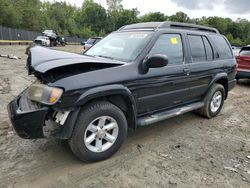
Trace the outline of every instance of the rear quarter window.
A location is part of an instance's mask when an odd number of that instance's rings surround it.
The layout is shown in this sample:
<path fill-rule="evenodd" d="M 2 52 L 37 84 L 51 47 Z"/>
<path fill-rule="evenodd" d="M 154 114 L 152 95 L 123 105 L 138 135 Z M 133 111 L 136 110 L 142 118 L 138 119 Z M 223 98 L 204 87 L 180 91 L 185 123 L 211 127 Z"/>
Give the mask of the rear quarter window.
<path fill-rule="evenodd" d="M 207 61 L 212 61 L 214 59 L 213 50 L 210 43 L 207 38 L 208 37 L 203 36 L 202 39 L 203 37 L 204 46 L 205 44 L 206 55 Z"/>
<path fill-rule="evenodd" d="M 219 59 L 229 59 L 233 58 L 233 55 L 230 47 L 226 40 L 223 36 L 219 35 L 210 35 L 210 37 L 218 53 L 218 55 L 217 53 Z"/>

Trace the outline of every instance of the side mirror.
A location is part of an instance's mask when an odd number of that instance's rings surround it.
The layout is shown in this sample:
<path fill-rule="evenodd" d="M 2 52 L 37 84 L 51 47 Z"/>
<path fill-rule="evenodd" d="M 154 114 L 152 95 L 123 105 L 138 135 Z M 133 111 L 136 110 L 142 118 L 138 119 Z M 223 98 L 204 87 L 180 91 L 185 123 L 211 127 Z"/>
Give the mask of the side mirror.
<path fill-rule="evenodd" d="M 84 41 L 83 41 L 81 41 L 81 45 L 83 45 L 84 47 L 85 43 Z"/>
<path fill-rule="evenodd" d="M 150 56 L 146 58 L 145 58 L 142 64 L 143 72 L 147 72 L 150 68 L 159 68 L 167 66 L 168 62 L 168 57 L 165 55 L 157 54 L 155 55 Z"/>

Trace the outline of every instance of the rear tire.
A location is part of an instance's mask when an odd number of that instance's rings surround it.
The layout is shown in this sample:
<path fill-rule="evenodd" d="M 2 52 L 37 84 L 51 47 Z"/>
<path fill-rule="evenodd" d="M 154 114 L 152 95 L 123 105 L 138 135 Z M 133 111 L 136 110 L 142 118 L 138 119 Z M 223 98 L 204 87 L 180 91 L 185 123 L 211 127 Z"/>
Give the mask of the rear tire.
<path fill-rule="evenodd" d="M 114 154 L 121 146 L 126 137 L 127 133 L 127 121 L 125 116 L 123 112 L 116 106 L 106 101 L 91 103 L 84 107 L 81 111 L 78 118 L 71 138 L 69 141 L 69 145 L 72 151 L 81 161 L 90 162 L 94 162 L 103 160 L 108 158 Z"/>
<path fill-rule="evenodd" d="M 214 117 L 218 115 L 222 108 L 224 103 L 225 97 L 225 91 L 224 87 L 220 84 L 213 84 L 213 86 L 212 86 L 204 99 L 204 103 L 205 103 L 204 107 L 198 110 L 197 112 L 201 115 L 209 119 Z"/>

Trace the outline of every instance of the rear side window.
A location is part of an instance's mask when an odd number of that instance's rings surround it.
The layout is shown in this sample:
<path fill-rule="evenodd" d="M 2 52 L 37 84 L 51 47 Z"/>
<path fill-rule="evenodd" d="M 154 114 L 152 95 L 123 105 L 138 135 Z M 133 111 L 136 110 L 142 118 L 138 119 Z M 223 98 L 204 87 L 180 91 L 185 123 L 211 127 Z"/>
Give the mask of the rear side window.
<path fill-rule="evenodd" d="M 201 36 L 192 35 L 188 35 L 188 39 L 190 44 L 191 53 L 193 61 L 194 62 L 206 61 L 206 54 L 204 44 Z"/>
<path fill-rule="evenodd" d="M 218 53 L 219 60 L 220 59 L 228 59 L 233 58 L 233 57 L 230 46 L 229 46 L 224 37 L 223 37 L 219 35 L 210 35 L 211 38 L 213 43 L 215 46 Z"/>
<path fill-rule="evenodd" d="M 183 60 L 184 56 L 183 53 L 183 49 L 181 37 L 179 34 L 164 34 L 160 36 L 151 50 L 149 54 L 151 55 L 160 54 L 165 55 L 167 56 L 169 61 L 169 65 L 176 65 L 183 64 Z"/>
<path fill-rule="evenodd" d="M 250 47 L 246 47 L 242 48 L 240 52 L 240 56 L 250 56 Z"/>

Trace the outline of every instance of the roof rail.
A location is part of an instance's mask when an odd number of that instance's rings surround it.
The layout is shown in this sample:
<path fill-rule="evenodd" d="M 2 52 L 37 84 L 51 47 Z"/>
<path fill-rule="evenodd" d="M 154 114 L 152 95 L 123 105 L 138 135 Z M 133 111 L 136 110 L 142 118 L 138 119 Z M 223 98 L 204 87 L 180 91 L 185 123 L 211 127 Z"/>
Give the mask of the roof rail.
<path fill-rule="evenodd" d="M 143 29 L 154 30 L 156 28 L 161 24 L 164 22 L 142 22 L 144 23 L 139 23 L 128 25 L 126 25 L 120 28 L 119 30 L 128 30 Z"/>
<path fill-rule="evenodd" d="M 180 29 L 197 31 L 210 32 L 214 33 L 218 33 L 219 35 L 219 31 L 215 28 L 208 27 L 194 24 L 183 23 L 177 22 L 165 21 L 167 22 L 150 22 L 140 23 L 129 25 L 124 26 L 119 29 L 120 30 L 127 30 L 144 29 L 150 29 L 152 30 L 160 28 L 165 28 Z"/>
<path fill-rule="evenodd" d="M 176 22 L 172 22 L 166 21 L 168 22 L 162 22 L 162 24 L 157 27 L 160 28 L 170 28 L 181 29 L 190 30 L 203 31 L 208 32 L 219 33 L 219 32 L 216 28 L 208 27 L 194 24 L 184 23 Z"/>

